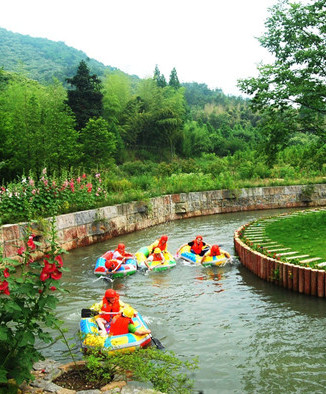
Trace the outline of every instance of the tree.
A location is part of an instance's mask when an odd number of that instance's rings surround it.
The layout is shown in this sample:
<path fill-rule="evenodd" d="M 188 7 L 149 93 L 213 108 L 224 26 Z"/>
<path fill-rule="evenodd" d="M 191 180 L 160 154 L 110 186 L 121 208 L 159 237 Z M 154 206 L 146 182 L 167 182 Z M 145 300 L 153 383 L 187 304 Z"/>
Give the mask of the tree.
<path fill-rule="evenodd" d="M 274 64 L 258 66 L 259 77 L 239 81 L 239 86 L 242 91 L 253 96 L 252 101 L 253 107 L 263 112 L 265 117 L 269 117 L 269 125 L 271 136 L 270 141 L 279 141 L 275 133 L 284 132 L 283 141 L 287 133 L 295 132 L 294 126 L 299 130 L 319 135 L 324 143 L 326 135 L 325 125 L 326 105 L 326 86 L 325 82 L 326 74 L 326 13 L 324 0 L 311 1 L 306 5 L 291 3 L 287 0 L 283 0 L 270 9 L 271 14 L 265 24 L 267 31 L 260 39 L 260 44 L 275 56 Z M 278 127 L 271 127 L 271 121 L 276 115 Z M 291 129 L 288 125 L 287 119 L 291 119 Z"/>
<path fill-rule="evenodd" d="M 173 68 L 171 72 L 169 82 L 169 86 L 174 87 L 172 88 L 178 89 L 180 87 L 180 83 L 178 78 L 177 73 L 175 68 Z"/>
<path fill-rule="evenodd" d="M 116 139 L 113 133 L 109 132 L 109 126 L 106 120 L 102 118 L 94 118 L 89 120 L 86 126 L 81 130 L 80 135 L 84 157 L 83 158 L 83 164 L 88 168 L 94 168 L 97 166 L 104 166 L 113 161 L 112 158 L 115 152 L 116 146 Z"/>
<path fill-rule="evenodd" d="M 0 150 L 0 159 L 3 169 L 0 165 L 0 177 L 8 180 L 31 170 L 35 173 L 40 173 L 45 166 L 50 170 L 60 170 L 64 167 L 74 166 L 77 162 L 79 150 L 77 144 L 77 133 L 74 128 L 75 122 L 70 109 L 66 103 L 66 91 L 60 83 L 56 82 L 46 87 L 20 76 L 14 76 L 0 92 L 0 105 L 1 109 L 0 130 L 1 145 Z"/>
<path fill-rule="evenodd" d="M 154 79 L 156 81 L 157 85 L 158 86 L 163 88 L 167 86 L 166 80 L 163 74 L 161 74 L 159 69 L 157 65 L 156 66 L 154 72 L 153 80 Z"/>
<path fill-rule="evenodd" d="M 67 78 L 66 81 L 76 89 L 72 90 L 68 90 L 68 105 L 70 106 L 76 117 L 77 125 L 77 129 L 80 130 L 85 127 L 89 119 L 95 117 L 99 117 L 103 115 L 103 102 L 102 104 L 103 95 L 101 92 L 101 81 L 95 74 L 91 75 L 88 67 L 85 61 L 83 59 L 78 66 L 76 75 L 72 78 Z"/>

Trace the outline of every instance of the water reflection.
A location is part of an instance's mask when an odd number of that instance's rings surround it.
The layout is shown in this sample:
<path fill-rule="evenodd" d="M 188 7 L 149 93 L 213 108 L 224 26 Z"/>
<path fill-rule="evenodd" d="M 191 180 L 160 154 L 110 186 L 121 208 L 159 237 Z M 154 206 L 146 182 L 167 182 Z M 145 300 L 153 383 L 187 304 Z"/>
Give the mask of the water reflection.
<path fill-rule="evenodd" d="M 96 259 L 119 242 L 123 242 L 133 252 L 157 239 L 161 234 L 169 234 L 168 249 L 173 255 L 180 245 L 194 238 L 197 233 L 202 234 L 208 243 L 217 243 L 234 255 L 233 234 L 236 228 L 256 218 L 270 216 L 282 211 L 245 212 L 204 217 L 168 223 L 74 251 L 65 257 L 65 264 L 71 271 L 63 275 L 64 287 L 69 293 L 61 298 L 57 313 L 63 319 L 71 337 L 77 332 L 80 318 L 80 310 L 100 300 L 107 288 L 113 288 L 120 293 L 122 300 L 129 303 L 139 310 L 157 338 L 170 350 L 187 358 L 198 356 L 200 369 L 195 373 L 196 389 L 204 390 L 204 394 L 256 392 L 321 392 L 321 385 L 326 383 L 324 368 L 325 359 L 324 344 L 326 339 L 325 320 L 326 302 L 317 298 L 300 295 L 264 282 L 242 267 L 235 258 L 234 264 L 223 267 L 212 267 L 192 266 L 179 263 L 171 270 L 159 273 L 138 272 L 130 277 L 116 279 L 112 282 L 97 279 L 93 273 Z M 45 355 L 61 360 L 65 357 L 62 353 L 64 346 L 57 342 L 53 347 L 44 351 Z"/>

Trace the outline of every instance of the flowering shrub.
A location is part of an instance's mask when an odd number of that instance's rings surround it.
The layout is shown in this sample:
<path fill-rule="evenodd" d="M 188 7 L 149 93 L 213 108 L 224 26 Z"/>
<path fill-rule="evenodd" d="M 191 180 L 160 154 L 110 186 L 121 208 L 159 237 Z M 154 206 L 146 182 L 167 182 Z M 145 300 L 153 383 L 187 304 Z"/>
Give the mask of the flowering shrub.
<path fill-rule="evenodd" d="M 8 383 L 11 379 L 18 385 L 25 381 L 29 382 L 32 378 L 31 372 L 33 363 L 43 358 L 42 354 L 38 351 L 35 345 L 36 339 L 47 343 L 52 341 L 52 337 L 45 329 L 50 328 L 59 328 L 60 322 L 56 318 L 54 312 L 58 300 L 55 294 L 60 290 L 59 280 L 62 276 L 63 266 L 63 261 L 61 256 L 64 251 L 58 245 L 56 240 L 55 223 L 53 218 L 48 234 L 43 234 L 48 246 L 43 259 L 35 262 L 34 257 L 40 246 L 29 225 L 24 241 L 24 245 L 18 249 L 17 253 L 20 257 L 21 261 L 11 260 L 0 256 L 0 371 L 0 390 L 8 388 Z"/>
<path fill-rule="evenodd" d="M 20 182 L 12 183 L 6 186 L 0 187 L 0 215 L 2 219 L 2 223 L 22 221 L 65 213 L 82 209 L 82 210 L 95 207 L 97 203 L 105 200 L 107 192 L 103 189 L 101 176 L 98 172 L 94 177 L 84 174 L 75 178 L 66 174 L 58 179 L 54 177 L 50 178 L 47 174 L 46 168 L 44 167 L 41 178 L 37 181 L 31 173 L 28 178 L 23 177 Z"/>

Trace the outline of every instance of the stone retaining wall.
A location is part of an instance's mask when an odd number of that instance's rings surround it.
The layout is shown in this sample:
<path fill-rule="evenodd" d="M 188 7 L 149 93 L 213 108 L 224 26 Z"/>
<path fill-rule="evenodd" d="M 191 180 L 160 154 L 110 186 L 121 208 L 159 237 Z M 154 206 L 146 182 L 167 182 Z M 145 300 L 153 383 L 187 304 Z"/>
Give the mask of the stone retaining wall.
<path fill-rule="evenodd" d="M 57 216 L 57 226 L 59 241 L 64 249 L 69 250 L 99 242 L 124 234 L 132 232 L 169 221 L 199 216 L 222 213 L 263 209 L 322 206 L 326 206 L 326 184 L 315 184 L 312 191 L 303 185 L 271 187 L 260 187 L 247 189 L 207 191 L 175 194 L 149 199 L 148 201 L 127 203 Z M 0 228 L 0 242 L 6 257 L 15 256 L 17 249 L 22 243 L 21 239 L 27 226 L 23 223 L 21 224 L 5 225 Z M 36 228 L 34 233 L 39 234 Z M 37 240 L 42 242 L 42 237 Z"/>
<path fill-rule="evenodd" d="M 234 246 L 237 253 L 242 264 L 260 278 L 264 280 L 294 291 L 308 295 L 316 296 L 324 298 L 326 297 L 326 271 L 322 270 L 313 269 L 279 261 L 275 259 L 266 256 L 256 251 L 252 250 L 244 243 L 239 239 L 239 234 L 245 226 L 243 226 L 236 231 L 234 237 Z"/>

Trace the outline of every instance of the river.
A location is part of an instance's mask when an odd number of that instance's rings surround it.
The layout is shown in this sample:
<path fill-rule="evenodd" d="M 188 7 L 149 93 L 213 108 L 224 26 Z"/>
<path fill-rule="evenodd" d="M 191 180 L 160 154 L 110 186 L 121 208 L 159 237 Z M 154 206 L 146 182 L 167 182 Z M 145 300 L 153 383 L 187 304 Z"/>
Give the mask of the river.
<path fill-rule="evenodd" d="M 222 214 L 182 220 L 171 222 L 72 251 L 63 259 L 70 272 L 65 272 L 62 280 L 63 288 L 69 292 L 61 296 L 57 311 L 68 331 L 67 337 L 77 334 L 81 309 L 101 300 L 106 288 L 111 287 L 119 292 L 122 300 L 128 302 L 140 312 L 152 330 L 153 336 L 159 339 L 167 350 L 174 351 L 178 357 L 189 359 L 198 356 L 199 368 L 194 375 L 196 390 L 202 390 L 205 394 L 222 393 L 324 393 L 326 389 L 325 349 L 326 337 L 326 301 L 292 292 L 263 281 L 244 268 L 235 256 L 232 264 L 224 267 L 204 268 L 181 263 L 167 272 L 138 272 L 134 275 L 109 282 L 97 279 L 93 273 L 96 259 L 107 250 L 115 248 L 118 242 L 125 242 L 127 251 L 135 252 L 141 247 L 149 244 L 164 234 L 169 235 L 168 250 L 174 254 L 180 245 L 193 239 L 197 234 L 201 234 L 208 243 L 218 243 L 234 256 L 233 238 L 234 231 L 243 224 L 257 218 L 275 215 L 286 210 L 271 210 Z M 63 352 L 66 348 L 60 341 L 44 351 L 45 356 L 62 361 L 71 361 Z"/>

